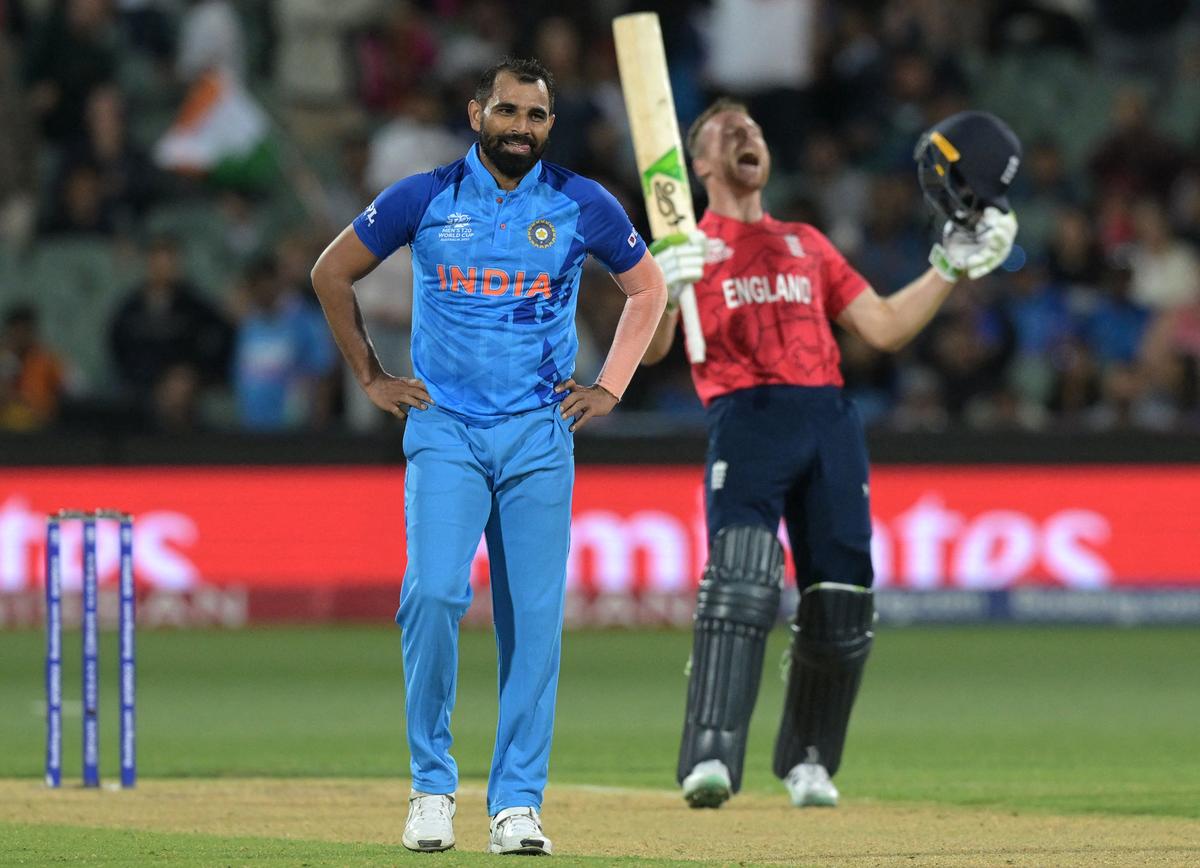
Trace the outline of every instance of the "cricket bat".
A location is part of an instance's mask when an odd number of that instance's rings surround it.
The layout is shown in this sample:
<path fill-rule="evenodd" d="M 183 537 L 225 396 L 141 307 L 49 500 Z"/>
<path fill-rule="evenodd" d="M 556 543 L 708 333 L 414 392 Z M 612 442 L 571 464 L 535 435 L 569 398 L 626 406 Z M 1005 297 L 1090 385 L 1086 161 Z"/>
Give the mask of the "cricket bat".
<path fill-rule="evenodd" d="M 696 226 L 686 162 L 677 121 L 658 15 L 649 11 L 617 16 L 612 23 L 619 70 L 641 184 L 653 238 L 692 231 Z M 689 361 L 697 363 L 705 361 L 706 349 L 694 291 L 689 285 L 679 296 L 679 304 Z"/>

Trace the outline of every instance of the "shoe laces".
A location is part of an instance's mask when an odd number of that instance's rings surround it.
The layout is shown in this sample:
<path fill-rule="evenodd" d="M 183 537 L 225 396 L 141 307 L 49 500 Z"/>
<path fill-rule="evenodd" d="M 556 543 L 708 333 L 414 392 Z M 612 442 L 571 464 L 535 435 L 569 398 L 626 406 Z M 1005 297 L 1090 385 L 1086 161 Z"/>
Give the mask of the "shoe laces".
<path fill-rule="evenodd" d="M 410 803 L 413 819 L 418 821 L 437 820 L 451 821 L 452 816 L 451 810 L 454 803 L 453 797 L 448 795 L 421 794 L 410 796 Z"/>
<path fill-rule="evenodd" d="M 496 827 L 502 834 L 509 835 L 523 839 L 529 837 L 539 837 L 543 835 L 537 813 L 531 808 L 526 808 L 511 814 L 497 821 Z"/>

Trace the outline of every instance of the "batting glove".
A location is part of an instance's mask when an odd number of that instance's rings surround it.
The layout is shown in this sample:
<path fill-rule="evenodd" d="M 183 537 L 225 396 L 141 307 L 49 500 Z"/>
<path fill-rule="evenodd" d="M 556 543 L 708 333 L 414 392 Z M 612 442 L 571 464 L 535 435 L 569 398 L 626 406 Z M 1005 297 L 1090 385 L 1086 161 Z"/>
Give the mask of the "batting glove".
<path fill-rule="evenodd" d="M 1001 265 L 1010 255 L 1018 229 L 1017 221 L 1014 212 L 1003 212 L 994 207 L 987 207 L 973 232 L 949 222 L 945 225 L 942 243 L 934 245 L 930 255 L 930 263 L 947 280 L 954 281 L 964 274 L 974 280 L 985 276 Z"/>
<path fill-rule="evenodd" d="M 707 247 L 707 238 L 703 232 L 697 229 L 687 233 L 677 233 L 660 238 L 652 243 L 650 250 L 663 272 L 668 291 L 668 304 L 671 308 L 676 304 L 680 294 L 685 288 L 694 284 L 703 277 L 704 263 Z"/>

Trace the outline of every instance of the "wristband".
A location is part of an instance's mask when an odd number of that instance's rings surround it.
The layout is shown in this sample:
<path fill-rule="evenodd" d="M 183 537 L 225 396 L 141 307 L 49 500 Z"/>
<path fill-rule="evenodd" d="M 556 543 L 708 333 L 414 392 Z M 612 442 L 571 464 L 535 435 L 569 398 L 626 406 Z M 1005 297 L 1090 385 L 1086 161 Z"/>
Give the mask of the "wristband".
<path fill-rule="evenodd" d="M 961 271 L 953 266 L 950 261 L 946 249 L 940 244 L 934 244 L 930 251 L 929 260 L 930 265 L 948 282 L 955 283 L 961 276 Z"/>

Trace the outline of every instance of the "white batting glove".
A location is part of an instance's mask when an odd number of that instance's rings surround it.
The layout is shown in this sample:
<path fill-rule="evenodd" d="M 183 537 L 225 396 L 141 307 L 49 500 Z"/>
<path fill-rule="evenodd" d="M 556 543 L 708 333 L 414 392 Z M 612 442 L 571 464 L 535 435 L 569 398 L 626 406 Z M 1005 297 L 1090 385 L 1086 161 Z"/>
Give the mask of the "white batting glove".
<path fill-rule="evenodd" d="M 985 276 L 1001 265 L 1010 255 L 1018 229 L 1017 221 L 1014 212 L 1003 212 L 994 207 L 987 207 L 973 232 L 949 222 L 945 224 L 942 244 L 935 244 L 930 255 L 930 263 L 947 280 L 954 281 L 964 274 L 974 280 Z"/>
<path fill-rule="evenodd" d="M 650 248 L 652 254 L 663 272 L 668 291 L 668 306 L 672 307 L 676 304 L 680 294 L 685 288 L 694 284 L 702 278 L 707 247 L 707 238 L 702 231 L 696 229 L 688 233 L 678 233 L 666 236 L 653 242 Z"/>

